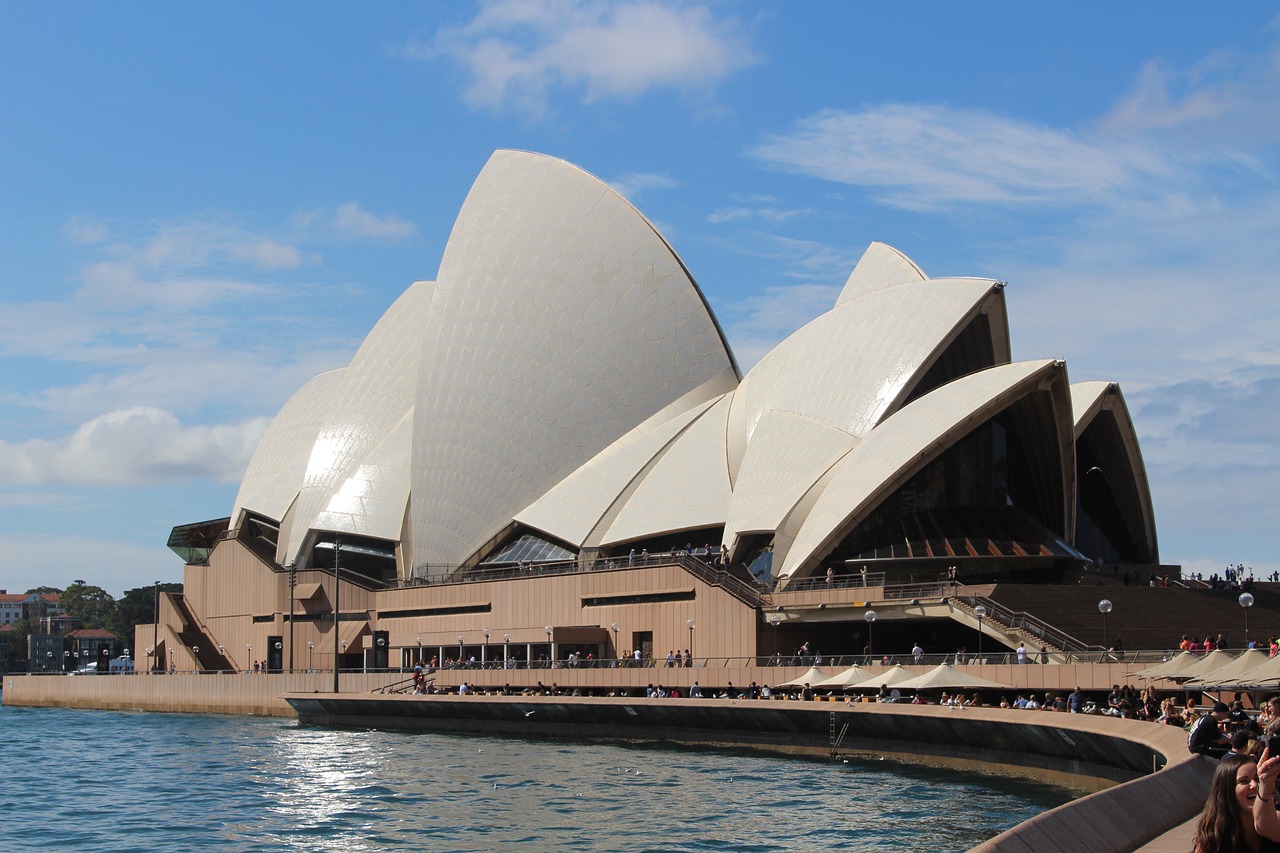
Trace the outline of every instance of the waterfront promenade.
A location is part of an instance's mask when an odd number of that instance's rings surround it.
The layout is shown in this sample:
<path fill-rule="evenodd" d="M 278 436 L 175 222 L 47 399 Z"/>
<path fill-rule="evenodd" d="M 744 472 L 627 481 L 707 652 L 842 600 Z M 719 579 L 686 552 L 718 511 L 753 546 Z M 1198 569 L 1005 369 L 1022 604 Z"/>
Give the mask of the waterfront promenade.
<path fill-rule="evenodd" d="M 197 673 L 180 671 L 172 675 L 140 673 L 124 676 L 71 677 L 59 675 L 10 674 L 4 678 L 4 703 L 66 707 L 295 716 L 282 697 L 285 693 L 333 691 L 332 671 L 281 673 Z M 509 684 L 516 691 L 555 684 L 561 692 L 640 693 L 650 684 L 679 689 L 683 695 L 697 681 L 705 696 L 734 684 L 740 690 L 751 684 L 776 686 L 805 675 L 807 666 L 716 666 L 707 664 L 693 667 L 503 669 L 442 669 L 433 673 L 438 689 L 454 692 L 464 681 L 481 691 L 496 691 Z M 1123 663 L 1081 664 L 993 664 L 957 666 L 957 671 L 1009 686 L 1009 690 L 982 689 L 983 702 L 994 705 L 1007 693 L 1012 700 L 1018 693 L 1059 694 L 1079 686 L 1086 691 L 1106 692 L 1114 684 L 1132 683 L 1141 665 Z M 342 672 L 339 679 L 342 692 L 370 692 L 405 681 L 410 673 L 398 671 Z M 1157 687 L 1181 693 L 1173 682 L 1155 682 Z M 914 674 L 924 674 L 933 666 L 906 666 Z M 885 667 L 866 667 L 873 676 L 889 671 Z M 836 675 L 843 667 L 823 667 L 825 675 Z M 842 702 L 846 695 L 835 690 Z"/>

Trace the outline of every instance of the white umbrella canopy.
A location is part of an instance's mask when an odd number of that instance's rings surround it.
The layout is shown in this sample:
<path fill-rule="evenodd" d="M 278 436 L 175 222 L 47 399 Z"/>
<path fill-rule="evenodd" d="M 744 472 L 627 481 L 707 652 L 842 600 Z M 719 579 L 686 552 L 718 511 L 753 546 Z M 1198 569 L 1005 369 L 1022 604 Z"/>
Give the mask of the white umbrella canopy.
<path fill-rule="evenodd" d="M 1176 675 L 1170 677 L 1184 679 L 1195 678 L 1209 673 L 1230 663 L 1235 659 L 1232 655 L 1222 650 L 1215 649 L 1202 657 L 1200 661 L 1185 667 Z"/>
<path fill-rule="evenodd" d="M 860 682 L 846 686 L 846 690 L 875 690 L 883 686 L 897 687 L 903 682 L 915 678 L 917 675 L 900 664 L 896 664 L 878 675 L 873 675 Z"/>
<path fill-rule="evenodd" d="M 855 664 L 821 682 L 811 685 L 815 687 L 835 688 L 839 687 L 843 688 L 870 678 L 872 673 Z"/>
<path fill-rule="evenodd" d="M 944 663 L 924 674 L 895 685 L 900 689 L 926 690 L 952 688 L 1002 689 L 1007 690 L 1014 689 L 1007 685 L 976 676 L 966 671 Z"/>
<path fill-rule="evenodd" d="M 1253 650 L 1267 658 L 1257 666 L 1240 674 L 1233 679 L 1212 682 L 1213 686 L 1232 687 L 1240 687 L 1261 685 L 1280 680 L 1280 657 L 1270 658 L 1269 653 L 1260 650 Z M 1218 677 L 1222 673 L 1214 672 L 1205 677 Z"/>
<path fill-rule="evenodd" d="M 1267 652 L 1257 649 L 1248 649 L 1243 652 L 1231 662 L 1200 675 L 1188 682 L 1197 686 L 1218 686 L 1231 684 L 1245 676 L 1252 670 L 1256 669 L 1267 663 L 1269 659 Z"/>
<path fill-rule="evenodd" d="M 1197 664 L 1204 658 L 1189 651 L 1183 651 L 1161 663 L 1136 673 L 1137 677 L 1146 680 L 1152 680 L 1168 678 L 1181 678 L 1181 671 Z"/>
<path fill-rule="evenodd" d="M 816 667 L 811 667 L 808 671 L 795 679 L 776 685 L 778 687 L 803 687 L 806 683 L 812 686 L 828 677 L 822 670 Z"/>

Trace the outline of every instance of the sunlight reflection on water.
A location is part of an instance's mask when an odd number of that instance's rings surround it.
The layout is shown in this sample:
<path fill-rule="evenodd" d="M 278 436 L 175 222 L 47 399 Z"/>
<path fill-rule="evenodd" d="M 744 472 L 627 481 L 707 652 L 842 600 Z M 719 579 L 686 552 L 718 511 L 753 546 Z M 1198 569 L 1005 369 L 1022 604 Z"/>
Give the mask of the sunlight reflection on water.
<path fill-rule="evenodd" d="M 0 758 L 11 771 L 0 802 L 12 842 L 29 850 L 408 851 L 476 851 L 518 844 L 531 849 L 626 851 L 964 850 L 1022 820 L 1071 798 L 1071 791 L 1017 780 L 875 762 L 833 763 L 746 753 L 424 734 L 303 728 L 287 719 L 1 708 Z"/>

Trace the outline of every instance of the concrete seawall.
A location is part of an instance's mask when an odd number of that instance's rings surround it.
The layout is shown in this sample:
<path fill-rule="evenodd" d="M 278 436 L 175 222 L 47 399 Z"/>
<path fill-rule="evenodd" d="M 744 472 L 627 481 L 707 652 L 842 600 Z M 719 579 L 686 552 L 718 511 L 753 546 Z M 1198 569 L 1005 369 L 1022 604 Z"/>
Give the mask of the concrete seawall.
<path fill-rule="evenodd" d="M 198 674 L 108 676 L 8 675 L 3 679 L 3 700 L 5 705 L 110 710 L 134 710 L 179 713 L 243 714 L 249 715 L 293 717 L 296 713 L 281 697 L 286 692 L 332 691 L 332 673 L 270 674 L 272 675 Z M 341 690 L 367 694 L 400 677 L 394 674 L 344 673 L 341 677 Z"/>

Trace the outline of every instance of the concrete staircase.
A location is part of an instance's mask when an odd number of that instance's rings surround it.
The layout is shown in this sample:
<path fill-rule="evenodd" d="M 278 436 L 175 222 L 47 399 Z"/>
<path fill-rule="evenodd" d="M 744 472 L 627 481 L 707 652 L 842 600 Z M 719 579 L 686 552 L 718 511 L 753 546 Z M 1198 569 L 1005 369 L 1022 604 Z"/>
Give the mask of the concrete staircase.
<path fill-rule="evenodd" d="M 227 657 L 219 651 L 218 646 L 214 641 L 199 625 L 181 593 L 167 593 L 179 614 L 183 624 L 182 630 L 176 633 L 181 643 L 191 651 L 198 661 L 201 671 L 232 671 L 236 668 Z"/>
<path fill-rule="evenodd" d="M 1041 660 L 1045 654 L 1049 661 L 1062 662 L 1073 656 L 1077 657 L 1089 653 L 1087 644 L 1027 611 L 1015 610 L 987 595 L 968 595 L 964 589 L 960 595 L 952 597 L 949 602 L 953 610 L 952 618 L 997 642 L 1001 653 L 1023 646 L 1032 660 Z M 982 607 L 985 611 L 981 619 L 977 615 L 977 607 Z"/>
<path fill-rule="evenodd" d="M 989 592 L 989 598 L 1012 611 L 1028 612 L 1066 636 L 1074 638 L 1090 649 L 1099 651 L 1122 638 L 1125 651 L 1176 648 L 1184 634 L 1203 639 L 1207 635 L 1224 635 L 1228 648 L 1244 649 L 1246 612 L 1238 603 L 1238 591 L 1187 588 L 1110 585 L 1043 586 L 999 583 Z M 1260 584 L 1254 593 L 1254 604 L 1248 610 L 1249 639 L 1261 642 L 1280 631 L 1280 590 L 1269 584 Z M 1111 600 L 1113 607 L 1105 620 L 1097 605 L 1103 599 Z"/>

